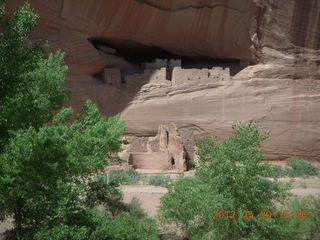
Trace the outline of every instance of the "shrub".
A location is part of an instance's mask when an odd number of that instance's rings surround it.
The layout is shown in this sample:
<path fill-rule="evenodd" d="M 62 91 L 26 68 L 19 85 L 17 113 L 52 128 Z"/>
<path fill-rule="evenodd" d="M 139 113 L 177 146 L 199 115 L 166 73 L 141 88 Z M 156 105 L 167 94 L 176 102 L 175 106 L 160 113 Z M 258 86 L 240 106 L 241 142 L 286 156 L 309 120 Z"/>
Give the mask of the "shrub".
<path fill-rule="evenodd" d="M 138 184 L 142 177 L 137 171 L 133 169 L 126 170 L 120 169 L 122 170 L 112 170 L 107 174 L 105 175 L 108 179 L 109 182 L 114 182 L 120 184 L 129 185 Z"/>
<path fill-rule="evenodd" d="M 159 186 L 167 186 L 172 181 L 170 177 L 161 175 L 156 175 L 152 176 L 149 176 L 148 178 L 148 182 L 150 185 Z"/>
<path fill-rule="evenodd" d="M 158 240 L 157 232 L 158 233 L 156 222 L 155 220 L 151 218 L 146 216 L 140 212 L 133 212 L 129 214 L 125 213 L 119 214 L 111 221 L 108 221 L 108 219 L 101 221 L 89 239 L 94 240 L 106 240 L 110 239 L 133 240 Z"/>
<path fill-rule="evenodd" d="M 284 168 L 280 166 L 271 166 L 271 170 L 268 176 L 271 177 L 275 178 L 279 178 L 287 176 L 288 173 L 287 168 Z"/>
<path fill-rule="evenodd" d="M 288 210 L 291 217 L 282 222 L 282 226 L 280 226 L 292 235 L 288 239 L 294 240 L 299 239 L 316 240 L 320 239 L 320 196 L 308 196 L 306 197 L 296 198 L 288 200 L 282 205 L 282 210 Z M 300 213 L 305 210 L 307 214 L 306 218 L 300 219 L 295 216 L 297 212 Z"/>
<path fill-rule="evenodd" d="M 299 177 L 314 176 L 318 175 L 318 169 L 312 164 L 304 160 L 297 158 L 293 157 L 295 158 L 291 158 L 287 161 L 287 165 L 291 167 L 291 168 L 288 169 L 288 173 L 290 177 Z"/>

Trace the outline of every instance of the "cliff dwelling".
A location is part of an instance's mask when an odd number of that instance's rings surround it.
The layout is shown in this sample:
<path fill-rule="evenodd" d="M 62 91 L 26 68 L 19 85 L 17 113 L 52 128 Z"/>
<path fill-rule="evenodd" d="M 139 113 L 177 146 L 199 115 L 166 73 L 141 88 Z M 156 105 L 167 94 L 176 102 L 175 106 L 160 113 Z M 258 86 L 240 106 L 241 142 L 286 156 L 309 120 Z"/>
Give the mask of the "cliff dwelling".
<path fill-rule="evenodd" d="M 111 86 L 118 88 L 133 88 L 142 84 L 152 84 L 160 86 L 171 86 L 196 84 L 197 85 L 204 85 L 214 83 L 218 81 L 230 81 L 230 68 L 214 67 L 210 69 L 206 68 L 199 69 L 195 68 L 185 69 L 181 67 L 181 59 L 157 59 L 150 63 L 142 63 L 143 69 L 144 69 L 142 73 L 137 73 L 125 76 L 121 75 L 121 68 L 105 68 L 104 70 L 103 81 Z"/>
<path fill-rule="evenodd" d="M 159 69 L 162 67 L 166 67 L 166 79 L 171 81 L 173 68 L 178 66 L 184 69 L 202 69 L 206 68 L 209 69 L 216 67 L 229 68 L 231 77 L 251 63 L 237 59 L 221 59 L 203 56 L 199 54 L 191 55 L 185 55 L 168 51 L 159 47 L 149 46 L 130 40 L 125 40 L 101 38 L 97 37 L 98 38 L 89 38 L 88 40 L 100 53 L 109 63 L 107 68 L 119 68 L 122 81 L 122 83 L 125 83 L 125 78 L 130 75 L 137 74 L 142 74 L 147 69 Z M 103 79 L 103 71 L 95 74 L 97 78 Z M 169 62 L 164 62 L 166 58 Z M 178 60 L 177 63 L 173 61 Z"/>

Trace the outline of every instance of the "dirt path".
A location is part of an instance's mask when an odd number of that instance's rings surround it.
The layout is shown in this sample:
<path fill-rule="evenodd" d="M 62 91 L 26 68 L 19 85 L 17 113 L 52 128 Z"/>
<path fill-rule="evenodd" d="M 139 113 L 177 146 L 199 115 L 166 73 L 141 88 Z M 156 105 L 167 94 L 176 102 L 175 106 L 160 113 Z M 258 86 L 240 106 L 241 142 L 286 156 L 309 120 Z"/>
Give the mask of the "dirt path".
<path fill-rule="evenodd" d="M 141 208 L 150 216 L 155 217 L 157 213 L 160 203 L 160 198 L 167 193 L 167 189 L 163 187 L 152 186 L 146 185 L 127 185 L 121 187 L 124 194 L 124 203 L 128 203 L 135 198 L 139 201 Z M 291 190 L 291 192 L 299 196 L 317 195 L 318 193 L 320 196 L 320 187 L 314 188 L 302 188 L 296 187 Z"/>
<path fill-rule="evenodd" d="M 140 204 L 141 208 L 150 216 L 155 217 L 157 213 L 159 205 L 160 205 L 160 199 L 167 191 L 167 189 L 163 187 L 150 186 L 146 185 L 134 185 L 130 186 L 122 186 L 121 188 L 124 194 L 124 202 L 127 203 L 131 202 L 134 198 L 137 199 Z"/>
<path fill-rule="evenodd" d="M 318 193 L 320 196 L 320 189 L 318 188 L 306 188 L 308 189 L 302 188 L 295 188 L 291 190 L 291 192 L 299 196 L 317 195 Z"/>

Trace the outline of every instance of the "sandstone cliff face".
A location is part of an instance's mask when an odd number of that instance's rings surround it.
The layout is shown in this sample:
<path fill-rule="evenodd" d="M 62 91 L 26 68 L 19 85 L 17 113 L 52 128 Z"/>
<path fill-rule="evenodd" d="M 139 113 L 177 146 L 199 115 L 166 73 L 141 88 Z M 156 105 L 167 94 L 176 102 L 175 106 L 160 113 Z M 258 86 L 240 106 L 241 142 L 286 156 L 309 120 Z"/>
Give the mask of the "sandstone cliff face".
<path fill-rule="evenodd" d="M 320 123 L 320 81 L 313 79 L 304 79 L 294 80 L 287 78 L 269 78 L 253 77 L 248 80 L 242 80 L 241 74 L 248 78 L 249 71 L 258 71 L 259 67 L 252 67 L 240 73 L 230 81 L 221 81 L 203 88 L 196 86 L 187 88 L 152 88 L 144 89 L 136 95 L 135 99 L 122 113 L 122 118 L 128 123 L 128 132 L 135 133 L 147 133 L 152 134 L 158 125 L 163 123 L 174 122 L 181 128 L 189 128 L 196 136 L 211 135 L 217 135 L 223 139 L 230 134 L 232 124 L 254 121 L 259 123 L 263 128 L 271 131 L 269 139 L 265 142 L 264 149 L 267 159 L 282 159 L 292 156 L 299 156 L 307 159 L 318 160 L 320 152 Z"/>
<path fill-rule="evenodd" d="M 320 30 L 320 1 L 316 0 L 311 0 L 307 1 L 301 0 L 266 0 L 268 1 L 259 0 L 255 3 L 259 6 L 255 16 L 257 24 L 253 39 L 259 45 L 260 55 L 260 59 L 265 62 L 281 63 L 283 65 L 305 65 L 314 64 L 319 66 Z"/>
<path fill-rule="evenodd" d="M 290 156 L 300 156 L 310 160 L 319 160 L 320 144 L 320 104 L 319 73 L 320 57 L 320 0 L 239 0 L 235 1 L 225 0 L 48 0 L 30 0 L 31 5 L 41 16 L 39 26 L 33 34 L 34 39 L 48 39 L 52 44 L 53 49 L 59 48 L 66 52 L 66 61 L 70 69 L 70 75 L 66 85 L 75 93 L 71 104 L 77 108 L 87 97 L 95 100 L 104 114 L 109 115 L 120 113 L 127 124 L 129 133 L 140 135 L 156 134 L 158 125 L 173 122 L 181 129 L 188 129 L 197 135 L 214 134 L 224 138 L 230 133 L 231 125 L 237 122 L 256 121 L 266 128 L 271 129 L 271 135 L 264 147 L 268 159 L 283 159 Z M 223 59 L 238 59 L 259 65 L 249 67 L 235 75 L 230 82 L 217 82 L 210 86 L 193 86 L 187 84 L 177 88 L 157 86 L 143 82 L 132 88 L 113 88 L 89 75 L 115 64 L 124 65 L 128 63 L 116 56 L 104 54 L 96 49 L 88 39 L 94 38 L 106 39 L 112 46 L 103 47 L 105 52 L 114 53 L 113 46 L 131 48 L 144 47 L 144 51 L 148 51 L 148 46 L 157 47 L 179 55 L 188 56 L 204 56 Z M 7 6 L 11 9 L 22 4 L 23 0 L 9 0 Z"/>
<path fill-rule="evenodd" d="M 146 136 L 155 135 L 159 125 L 174 122 L 180 130 L 188 130 L 197 138 L 206 135 L 216 135 L 223 139 L 229 135 L 233 124 L 243 122 L 257 121 L 264 129 L 270 130 L 270 136 L 263 146 L 266 158 L 272 160 L 279 160 L 294 156 L 298 156 L 311 160 L 319 160 L 320 147 L 320 68 L 284 68 L 280 66 L 258 64 L 258 65 L 249 67 L 240 72 L 229 81 L 215 81 L 209 84 L 202 85 L 197 82 L 198 79 L 192 79 L 186 84 L 176 85 L 158 84 L 154 82 L 142 83 L 137 89 L 131 86 L 121 88 L 97 82 L 85 76 L 79 85 L 79 76 L 74 77 L 74 82 L 69 82 L 69 87 L 75 89 L 75 96 L 72 101 L 72 106 L 77 106 L 88 97 L 98 102 L 101 110 L 106 115 L 111 115 L 121 111 L 121 118 L 127 123 L 127 133 L 140 136 Z"/>
<path fill-rule="evenodd" d="M 34 34 L 34 38 L 46 38 L 55 46 L 67 52 L 67 60 L 71 73 L 93 73 L 99 71 L 110 62 L 98 53 L 87 39 L 95 37 L 102 37 L 116 40 L 132 40 L 150 46 L 157 46 L 175 53 L 194 56 L 208 56 L 218 58 L 230 58 L 246 60 L 253 62 L 276 60 L 293 63 L 305 57 L 305 49 L 320 49 L 320 33 L 319 24 L 320 2 L 316 0 L 285 0 L 281 1 L 273 0 L 239 0 L 235 1 L 223 0 L 129 0 L 45 0 L 30 0 L 31 4 L 41 17 L 39 26 Z M 17 7 L 22 4 L 23 0 L 12 0 L 7 3 L 9 8 Z"/>

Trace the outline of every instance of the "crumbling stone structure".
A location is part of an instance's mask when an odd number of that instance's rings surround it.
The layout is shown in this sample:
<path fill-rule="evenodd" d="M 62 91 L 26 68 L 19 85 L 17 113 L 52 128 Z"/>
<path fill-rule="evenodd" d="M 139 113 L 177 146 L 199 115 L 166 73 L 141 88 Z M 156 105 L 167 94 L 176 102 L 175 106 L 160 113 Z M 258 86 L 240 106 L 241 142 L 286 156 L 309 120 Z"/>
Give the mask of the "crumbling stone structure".
<path fill-rule="evenodd" d="M 130 144 L 125 151 L 121 156 L 126 162 L 127 160 L 128 165 L 138 169 L 146 169 L 169 170 L 183 171 L 187 170 L 186 153 L 182 141 L 181 137 L 178 136 L 177 128 L 175 124 L 171 123 L 167 125 L 160 125 L 158 129 L 158 134 L 154 137 L 138 137 L 133 139 Z"/>
<path fill-rule="evenodd" d="M 205 85 L 217 82 L 218 81 L 230 81 L 230 72 L 229 68 L 215 67 L 211 69 L 205 68 L 201 69 L 193 68 L 189 69 L 185 69 L 181 67 L 181 59 L 157 59 L 151 63 L 145 63 L 144 66 L 145 69 L 143 73 L 132 74 L 127 76 L 121 81 L 120 69 L 114 68 L 105 68 L 104 73 L 105 82 L 117 88 L 121 88 L 123 82 L 125 83 L 125 87 L 131 87 L 129 88 L 140 86 L 147 83 L 149 84 L 161 86 L 174 86 L 187 84 L 190 85 Z"/>
<path fill-rule="evenodd" d="M 196 150 L 195 141 L 196 141 L 193 130 L 188 128 L 179 128 L 178 130 L 178 134 L 180 138 L 181 138 L 185 153 L 187 162 L 189 162 L 191 165 L 194 160 L 196 154 Z"/>

